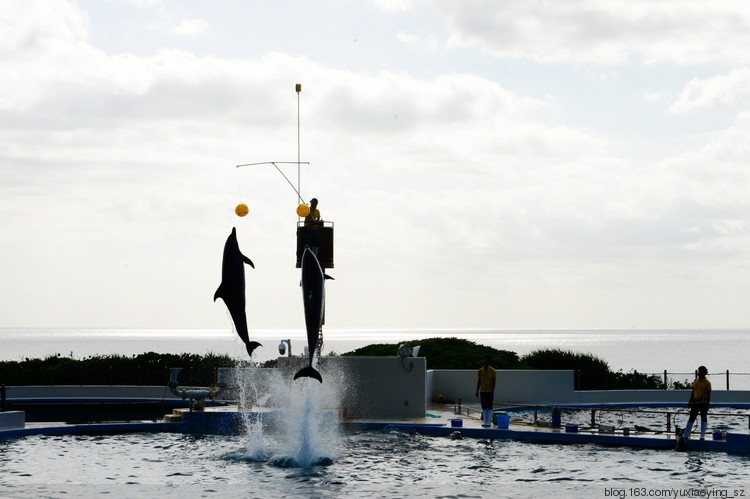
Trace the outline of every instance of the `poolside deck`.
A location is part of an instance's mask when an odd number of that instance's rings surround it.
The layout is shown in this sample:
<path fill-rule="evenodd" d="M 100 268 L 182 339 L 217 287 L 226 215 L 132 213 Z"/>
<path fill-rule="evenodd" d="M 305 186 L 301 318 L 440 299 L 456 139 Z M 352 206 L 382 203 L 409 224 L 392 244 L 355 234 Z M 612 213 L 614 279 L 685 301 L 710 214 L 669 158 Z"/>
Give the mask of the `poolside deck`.
<path fill-rule="evenodd" d="M 417 433 L 426 435 L 450 437 L 458 432 L 461 438 L 508 439 L 540 443 L 590 444 L 639 448 L 665 449 L 676 450 L 677 440 L 676 434 L 656 431 L 615 430 L 611 432 L 604 432 L 594 428 L 579 428 L 576 432 L 566 431 L 565 424 L 558 428 L 544 425 L 536 425 L 511 421 L 508 429 L 501 429 L 494 425 L 489 428 L 482 426 L 482 420 L 471 416 L 455 414 L 452 407 L 434 406 L 427 411 L 427 417 L 415 420 L 352 420 L 344 423 L 354 428 L 391 430 Z M 750 453 L 750 434 L 738 433 L 727 433 L 725 438 L 715 441 L 708 433 L 705 440 L 699 440 L 698 435 L 694 433 L 692 438 L 687 441 L 688 450 L 703 451 L 718 451 L 736 453 Z M 461 427 L 452 426 L 452 420 L 460 420 Z"/>

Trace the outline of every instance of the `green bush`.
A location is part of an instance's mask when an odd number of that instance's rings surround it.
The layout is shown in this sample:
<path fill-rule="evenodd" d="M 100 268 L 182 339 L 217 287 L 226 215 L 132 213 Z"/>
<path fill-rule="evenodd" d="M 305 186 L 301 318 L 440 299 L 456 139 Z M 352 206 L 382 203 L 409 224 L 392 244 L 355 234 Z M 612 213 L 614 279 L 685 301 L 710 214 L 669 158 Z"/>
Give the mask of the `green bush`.
<path fill-rule="evenodd" d="M 421 346 L 418 355 L 426 358 L 427 369 L 477 369 L 482 366 L 483 357 L 486 353 L 492 360 L 492 366 L 498 369 L 518 369 L 523 367 L 516 353 L 484 346 L 468 340 L 453 337 L 451 338 L 435 338 L 406 341 L 400 343 L 384 344 L 372 344 L 341 355 L 344 356 L 382 356 L 391 357 L 397 354 L 398 347 L 402 344 L 407 344 L 413 346 Z"/>
<path fill-rule="evenodd" d="M 169 380 L 169 369 L 175 367 L 184 368 L 178 379 L 181 385 L 209 386 L 215 383 L 216 369 L 220 367 L 232 367 L 236 362 L 228 356 L 209 353 L 203 356 L 195 354 L 162 354 L 148 352 L 135 356 L 110 355 L 94 356 L 79 360 L 58 355 L 49 356 L 44 359 L 26 359 L 22 361 L 10 361 L 0 362 L 0 383 L 7 385 L 165 385 Z"/>
<path fill-rule="evenodd" d="M 209 353 L 203 356 L 195 354 L 163 354 L 148 352 L 135 356 L 108 355 L 92 356 L 81 360 L 57 355 L 20 361 L 0 361 L 0 385 L 140 385 L 165 386 L 169 379 L 169 368 L 183 367 L 178 380 L 182 386 L 208 386 L 215 384 L 216 368 L 253 365 L 245 361 L 239 363 L 228 356 Z M 468 340 L 453 338 L 433 338 L 384 344 L 372 344 L 341 355 L 344 356 L 396 356 L 399 344 L 420 345 L 419 357 L 426 357 L 427 369 L 479 369 L 485 354 L 490 355 L 493 367 L 503 369 L 573 370 L 576 374 L 576 388 L 582 390 L 613 389 L 665 389 L 663 377 L 630 371 L 612 372 L 606 362 L 590 354 L 552 349 L 537 350 L 520 358 L 516 353 L 484 346 Z M 690 388 L 690 382 L 671 382 L 669 389 Z M 260 367 L 277 367 L 277 360 L 269 360 Z"/>
<path fill-rule="evenodd" d="M 576 389 L 580 390 L 633 389 L 665 389 L 663 378 L 656 375 L 639 373 L 634 370 L 625 373 L 621 370 L 617 372 L 611 372 L 608 363 L 590 354 L 570 352 L 559 349 L 546 349 L 532 352 L 525 356 L 521 360 L 535 369 L 546 370 L 575 370 L 576 382 Z"/>

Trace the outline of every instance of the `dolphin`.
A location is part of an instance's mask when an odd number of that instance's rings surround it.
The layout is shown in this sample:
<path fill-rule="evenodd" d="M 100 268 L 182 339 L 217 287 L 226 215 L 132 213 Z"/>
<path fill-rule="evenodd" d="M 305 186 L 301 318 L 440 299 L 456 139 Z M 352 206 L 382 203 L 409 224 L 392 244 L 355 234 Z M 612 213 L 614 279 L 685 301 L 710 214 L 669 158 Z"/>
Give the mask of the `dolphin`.
<path fill-rule="evenodd" d="M 320 374 L 312 365 L 320 331 L 322 328 L 324 316 L 325 294 L 324 280 L 333 278 L 324 274 L 317 258 L 310 248 L 306 245 L 301 260 L 301 271 L 302 277 L 301 281 L 305 319 L 307 334 L 310 363 L 295 374 L 294 379 L 304 376 L 314 378 L 322 383 L 322 378 Z"/>
<path fill-rule="evenodd" d="M 262 345 L 257 342 L 249 340 L 245 307 L 245 277 L 243 264 L 247 264 L 254 268 L 253 262 L 240 252 L 236 234 L 236 228 L 233 228 L 224 246 L 222 268 L 222 281 L 214 295 L 214 302 L 219 298 L 223 299 L 231 315 L 236 330 L 246 347 L 247 353 L 251 356 L 254 349 Z"/>

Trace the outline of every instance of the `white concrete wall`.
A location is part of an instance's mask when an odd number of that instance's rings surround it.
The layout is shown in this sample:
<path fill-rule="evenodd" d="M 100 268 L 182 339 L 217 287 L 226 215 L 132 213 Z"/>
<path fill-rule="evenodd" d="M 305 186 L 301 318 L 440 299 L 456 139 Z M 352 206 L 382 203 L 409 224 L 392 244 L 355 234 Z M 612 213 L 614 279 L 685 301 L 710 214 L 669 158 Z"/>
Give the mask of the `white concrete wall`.
<path fill-rule="evenodd" d="M 574 370 L 497 370 L 498 375 L 494 400 L 496 404 L 504 403 L 541 405 L 558 404 L 562 405 L 570 404 L 651 403 L 673 403 L 677 405 L 686 404 L 691 390 L 642 390 L 574 391 Z M 479 405 L 479 399 L 475 395 L 477 378 L 475 370 L 431 370 L 427 372 L 426 403 L 433 402 L 439 393 L 455 403 L 460 398 L 463 405 Z M 750 391 L 738 391 L 714 390 L 712 394 L 712 403 L 750 403 Z"/>
<path fill-rule="evenodd" d="M 8 411 L 6 412 L 0 412 L 0 430 L 16 429 L 25 428 L 25 411 Z"/>
<path fill-rule="evenodd" d="M 36 386 L 9 386 L 6 393 L 8 399 L 31 398 L 159 398 L 177 398 L 164 386 L 135 386 L 113 385 L 55 385 L 51 386 L 43 385 Z"/>
<path fill-rule="evenodd" d="M 497 378 L 494 403 L 528 403 L 533 400 L 537 403 L 558 403 L 564 400 L 569 400 L 573 390 L 574 375 L 572 371 L 502 370 L 497 370 Z M 473 370 L 432 370 L 427 372 L 427 403 L 434 401 L 439 394 L 456 403 L 460 397 L 463 404 L 479 404 L 479 399 L 476 395 L 477 371 Z"/>
<path fill-rule="evenodd" d="M 320 370 L 325 384 L 327 378 L 342 384 L 340 407 L 348 418 L 397 419 L 423 418 L 426 414 L 425 399 L 426 358 L 372 357 L 326 357 L 321 360 Z M 307 361 L 301 358 L 279 357 L 279 368 L 290 377 Z"/>
<path fill-rule="evenodd" d="M 327 357 L 322 359 L 320 369 L 328 395 L 324 409 L 342 409 L 349 418 L 396 419 L 425 418 L 427 405 L 440 394 L 455 402 L 461 399 L 463 405 L 480 405 L 476 395 L 476 370 L 426 370 L 426 358 L 370 357 Z M 494 401 L 500 403 L 543 405 L 665 403 L 686 404 L 690 390 L 650 390 L 574 391 L 574 371 L 498 370 L 498 378 Z M 8 386 L 7 396 L 9 400 L 21 398 L 80 398 L 103 397 L 126 398 L 174 398 L 167 388 L 155 386 Z M 305 359 L 284 357 L 280 359 L 280 369 L 249 369 L 247 379 L 253 380 L 254 404 L 274 406 L 274 396 L 288 399 L 288 395 L 277 390 L 278 385 L 293 386 L 300 384 L 291 381 L 294 374 L 304 363 Z M 750 391 L 714 390 L 711 403 L 750 403 Z M 227 398 L 233 400 L 230 389 Z"/>

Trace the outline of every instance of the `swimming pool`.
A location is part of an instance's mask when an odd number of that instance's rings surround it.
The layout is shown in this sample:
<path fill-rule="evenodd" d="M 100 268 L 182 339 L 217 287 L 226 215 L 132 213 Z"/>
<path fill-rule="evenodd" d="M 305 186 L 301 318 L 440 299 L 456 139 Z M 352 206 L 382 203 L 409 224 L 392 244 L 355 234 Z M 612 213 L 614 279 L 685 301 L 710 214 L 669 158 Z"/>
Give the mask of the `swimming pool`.
<path fill-rule="evenodd" d="M 372 430 L 339 424 L 326 407 L 336 407 L 336 384 L 268 382 L 274 389 L 268 392 L 256 380 L 240 380 L 242 407 L 250 407 L 248 400 L 276 410 L 259 421 L 248 410 L 243 431 L 227 435 L 168 433 L 133 433 L 110 435 L 40 435 L 0 440 L 0 496 L 5 497 L 89 497 L 103 493 L 124 497 L 415 497 L 547 497 L 629 497 L 653 495 L 676 498 L 674 491 L 683 491 L 683 497 L 695 490 L 717 494 L 725 490 L 729 497 L 750 496 L 750 456 L 715 452 L 679 452 L 586 444 L 539 444 L 515 440 L 457 439 L 384 429 Z M 587 410 L 563 415 L 587 420 Z M 533 418 L 533 411 L 518 413 L 514 418 Z M 656 414 L 654 425 L 663 417 Z"/>
<path fill-rule="evenodd" d="M 233 495 L 247 497 L 384 497 L 421 495 L 428 497 L 539 497 L 543 495 L 599 497 L 616 494 L 620 489 L 679 490 L 743 490 L 750 494 L 750 457 L 717 453 L 682 453 L 646 449 L 612 448 L 593 445 L 536 444 L 506 440 L 469 439 L 457 440 L 391 431 L 347 431 L 336 425 L 337 430 L 320 433 L 306 448 L 283 427 L 273 431 L 257 429 L 238 435 L 195 435 L 167 433 L 88 436 L 36 436 L 0 441 L 0 483 L 3 497 L 67 497 L 107 492 L 122 497 L 192 497 Z"/>

